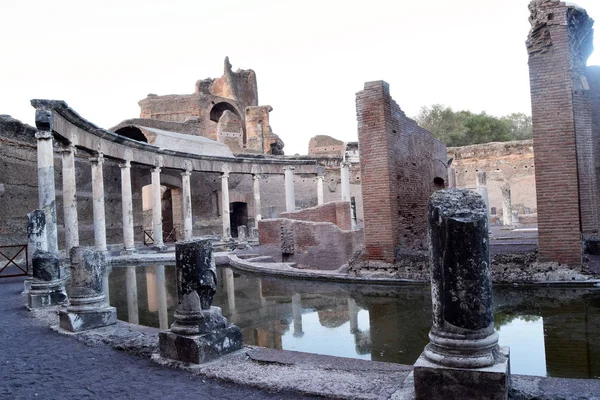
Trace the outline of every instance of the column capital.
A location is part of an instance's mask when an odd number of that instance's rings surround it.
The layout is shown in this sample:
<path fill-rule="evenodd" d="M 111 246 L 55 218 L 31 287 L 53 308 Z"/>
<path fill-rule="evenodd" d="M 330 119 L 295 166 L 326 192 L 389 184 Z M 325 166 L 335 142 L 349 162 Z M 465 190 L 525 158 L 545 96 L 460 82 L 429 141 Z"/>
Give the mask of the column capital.
<path fill-rule="evenodd" d="M 98 155 L 94 157 L 90 157 L 89 160 L 92 164 L 97 164 L 101 165 L 103 164 L 105 160 L 103 155 L 102 153 L 98 153 Z"/>
<path fill-rule="evenodd" d="M 38 140 L 45 140 L 52 139 L 53 137 L 53 135 L 51 131 L 37 131 L 35 134 L 35 138 Z"/>
<path fill-rule="evenodd" d="M 128 160 L 124 160 L 123 162 L 119 163 L 119 167 L 122 169 L 127 168 L 131 168 L 131 162 Z"/>
<path fill-rule="evenodd" d="M 60 147 L 59 146 L 58 152 L 63 153 L 71 153 L 76 154 L 76 147 L 71 143 L 68 144 Z"/>
<path fill-rule="evenodd" d="M 181 172 L 181 176 L 191 176 L 191 171 L 187 170 L 185 170 Z"/>
<path fill-rule="evenodd" d="M 229 171 L 223 171 L 221 174 L 220 178 L 223 179 L 228 179 L 229 177 L 229 173 L 230 175 Z"/>
<path fill-rule="evenodd" d="M 342 168 L 347 167 L 345 168 L 350 168 L 351 164 L 351 163 L 347 161 L 342 161 L 344 162 L 340 162 L 342 163 L 340 164 Z"/>
<path fill-rule="evenodd" d="M 295 167 L 291 166 L 286 166 L 282 168 L 284 169 L 282 170 L 286 171 L 289 170 L 294 171 L 295 169 Z"/>
<path fill-rule="evenodd" d="M 320 180 L 324 180 L 324 175 L 317 175 L 317 179 Z"/>
<path fill-rule="evenodd" d="M 259 174 L 253 174 L 253 180 L 257 181 L 261 179 Z"/>
<path fill-rule="evenodd" d="M 159 173 L 160 175 L 162 168 L 160 166 L 156 166 L 156 167 L 151 168 L 152 173 Z"/>

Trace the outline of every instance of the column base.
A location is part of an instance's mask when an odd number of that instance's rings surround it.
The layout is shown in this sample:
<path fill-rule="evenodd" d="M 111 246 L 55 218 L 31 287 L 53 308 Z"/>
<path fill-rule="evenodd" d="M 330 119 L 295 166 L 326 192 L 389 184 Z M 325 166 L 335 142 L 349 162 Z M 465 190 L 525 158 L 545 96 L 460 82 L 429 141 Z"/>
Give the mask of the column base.
<path fill-rule="evenodd" d="M 152 251 L 153 250 L 160 252 L 164 252 L 169 248 L 164 244 L 159 244 L 161 245 L 156 245 L 152 247 Z"/>
<path fill-rule="evenodd" d="M 73 332 L 78 332 L 91 329 L 103 327 L 115 324 L 117 320 L 115 307 L 105 307 L 83 312 L 69 312 L 66 310 L 59 310 L 59 324 L 62 329 Z"/>
<path fill-rule="evenodd" d="M 199 335 L 182 335 L 174 333 L 170 330 L 159 332 L 159 342 L 160 356 L 166 358 L 197 364 L 201 364 L 242 348 L 243 344 L 242 332 L 237 326 L 230 324 L 227 327 Z"/>
<path fill-rule="evenodd" d="M 137 250 L 135 248 L 127 249 L 125 248 L 120 251 L 120 255 L 132 255 L 137 253 Z"/>
<path fill-rule="evenodd" d="M 30 276 L 28 276 L 24 281 L 24 287 L 23 294 L 27 294 L 31 289 L 31 285 L 33 278 Z"/>
<path fill-rule="evenodd" d="M 430 361 L 422 354 L 414 365 L 414 376 L 415 400 L 449 400 L 476 399 L 507 400 L 510 385 L 509 347 L 500 347 L 496 359 L 496 363 L 491 366 L 482 368 L 462 369 L 441 366 Z"/>
<path fill-rule="evenodd" d="M 29 310 L 42 308 L 62 305 L 67 299 L 67 294 L 61 284 L 58 287 L 46 289 L 37 289 L 31 288 L 28 293 L 28 298 L 27 309 Z"/>

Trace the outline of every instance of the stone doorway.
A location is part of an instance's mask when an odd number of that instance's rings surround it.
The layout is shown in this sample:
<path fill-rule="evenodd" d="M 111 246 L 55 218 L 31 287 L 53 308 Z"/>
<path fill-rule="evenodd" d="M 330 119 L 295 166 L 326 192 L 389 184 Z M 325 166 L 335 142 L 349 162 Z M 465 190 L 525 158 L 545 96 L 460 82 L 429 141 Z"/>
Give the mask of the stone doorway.
<path fill-rule="evenodd" d="M 248 227 L 248 207 L 247 203 L 243 202 L 234 202 L 230 204 L 230 211 L 231 209 L 230 218 L 230 223 L 231 233 L 232 237 L 238 237 L 238 227 L 242 225 Z"/>

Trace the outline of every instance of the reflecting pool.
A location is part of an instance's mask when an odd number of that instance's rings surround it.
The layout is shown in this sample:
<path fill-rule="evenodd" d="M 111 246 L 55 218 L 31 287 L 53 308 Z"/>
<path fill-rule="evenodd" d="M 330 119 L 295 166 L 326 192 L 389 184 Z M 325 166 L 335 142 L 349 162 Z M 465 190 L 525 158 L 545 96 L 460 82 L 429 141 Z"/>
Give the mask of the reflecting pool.
<path fill-rule="evenodd" d="M 392 286 L 339 284 L 303 281 L 245 274 L 220 266 L 217 270 L 219 288 L 213 304 L 222 308 L 224 316 L 242 329 L 245 343 L 264 347 L 413 365 L 427 343 L 431 320 L 430 287 L 422 285 Z M 577 378 L 597 378 L 600 374 L 600 288 L 522 288 L 500 287 L 494 289 L 495 323 L 500 335 L 500 344 L 511 346 L 511 372 L 517 374 Z M 175 266 L 156 265 L 132 267 L 113 267 L 107 282 L 110 304 L 116 307 L 118 318 L 132 323 L 164 329 L 170 326 L 177 303 Z"/>

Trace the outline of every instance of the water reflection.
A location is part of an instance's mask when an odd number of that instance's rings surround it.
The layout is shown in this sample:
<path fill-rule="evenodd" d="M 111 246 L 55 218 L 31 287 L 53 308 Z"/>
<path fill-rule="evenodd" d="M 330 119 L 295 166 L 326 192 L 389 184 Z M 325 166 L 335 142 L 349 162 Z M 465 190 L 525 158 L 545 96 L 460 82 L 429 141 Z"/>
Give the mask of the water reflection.
<path fill-rule="evenodd" d="M 240 274 L 229 268 L 218 268 L 218 290 L 213 304 L 221 307 L 225 316 L 242 329 L 245 343 L 266 347 L 413 365 L 427 343 L 431 320 L 430 288 L 423 286 L 383 287 L 378 286 L 333 284 L 270 278 Z M 495 324 L 500 333 L 500 344 L 511 346 L 511 371 L 517 374 L 580 378 L 600 376 L 600 341 L 596 334 L 600 329 L 600 291 L 596 289 L 496 288 L 495 292 Z M 117 307 L 118 319 L 166 330 L 172 322 L 177 300 L 175 270 L 173 266 L 156 265 L 145 267 L 114 267 L 109 280 L 110 304 Z"/>

